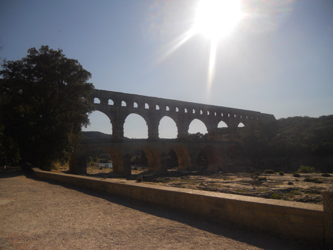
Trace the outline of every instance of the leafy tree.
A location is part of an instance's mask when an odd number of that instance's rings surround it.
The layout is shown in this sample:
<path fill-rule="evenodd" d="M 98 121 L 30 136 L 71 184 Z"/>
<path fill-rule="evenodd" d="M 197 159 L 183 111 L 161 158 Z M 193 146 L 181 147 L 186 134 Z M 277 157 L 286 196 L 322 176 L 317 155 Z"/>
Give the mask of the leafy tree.
<path fill-rule="evenodd" d="M 87 82 L 92 75 L 82 67 L 77 60 L 66 58 L 61 49 L 55 50 L 51 49 L 47 46 L 43 46 L 38 50 L 32 48 L 28 50 L 28 55 L 20 60 L 14 61 L 4 60 L 0 72 L 0 91 L 1 96 L 0 109 L 1 118 L 0 123 L 0 139 L 7 138 L 11 143 L 1 143 L 1 149 L 6 148 L 5 152 L 9 152 L 9 147 L 16 147 L 14 152 L 19 152 L 22 163 L 30 163 L 44 169 L 50 168 L 51 164 L 56 161 L 66 161 L 73 150 L 78 147 L 80 141 L 81 127 L 89 123 L 88 114 L 92 109 L 92 104 L 88 100 L 94 88 L 92 84 Z"/>

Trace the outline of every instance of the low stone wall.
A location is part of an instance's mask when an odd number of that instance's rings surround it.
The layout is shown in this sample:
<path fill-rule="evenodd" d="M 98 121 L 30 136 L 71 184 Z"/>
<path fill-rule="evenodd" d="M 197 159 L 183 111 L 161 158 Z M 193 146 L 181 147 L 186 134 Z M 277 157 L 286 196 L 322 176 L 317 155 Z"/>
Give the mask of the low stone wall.
<path fill-rule="evenodd" d="M 278 200 L 265 199 L 261 198 L 188 189 L 183 189 L 153 185 L 116 179 L 102 179 L 91 177 L 43 171 L 35 168 L 34 175 L 40 178 L 57 181 L 108 193 L 125 196 L 131 198 L 153 203 L 213 218 L 221 219 L 233 222 L 238 224 L 256 228 L 276 233 L 297 239 L 302 239 L 317 242 L 331 242 L 330 235 L 327 234 L 325 239 L 324 218 L 324 214 L 323 205 L 300 203 Z"/>

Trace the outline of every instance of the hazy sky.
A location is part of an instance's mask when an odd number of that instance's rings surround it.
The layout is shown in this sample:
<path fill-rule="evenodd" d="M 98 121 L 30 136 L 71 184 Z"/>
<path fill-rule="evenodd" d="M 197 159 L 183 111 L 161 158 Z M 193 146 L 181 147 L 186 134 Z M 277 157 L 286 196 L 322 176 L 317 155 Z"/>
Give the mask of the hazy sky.
<path fill-rule="evenodd" d="M 152 0 L 92 1 L 76 0 L 38 1 L 0 0 L 0 35 L 3 48 L 0 52 L 1 59 L 16 60 L 26 56 L 28 48 L 48 45 L 54 49 L 61 48 L 67 57 L 77 59 L 92 75 L 91 82 L 99 89 L 137 94 L 258 111 L 275 115 L 276 119 L 294 116 L 308 116 L 315 117 L 333 114 L 333 0 L 272 0 L 268 1 L 252 0 L 243 0 L 244 17 L 229 35 L 218 41 L 216 54 L 215 75 L 210 87 L 208 83 L 208 69 L 211 41 L 201 34 L 195 34 L 181 44 L 184 35 L 193 25 L 198 0 Z M 140 137 L 147 130 L 143 120 L 136 120 L 133 114 L 125 122 L 125 137 Z M 111 126 L 106 116 L 95 111 L 90 117 L 92 125 L 87 129 L 111 133 Z M 175 125 L 163 119 L 160 136 L 167 137 L 169 132 L 174 135 L 176 131 Z M 191 132 L 202 131 L 199 127 L 191 128 Z"/>

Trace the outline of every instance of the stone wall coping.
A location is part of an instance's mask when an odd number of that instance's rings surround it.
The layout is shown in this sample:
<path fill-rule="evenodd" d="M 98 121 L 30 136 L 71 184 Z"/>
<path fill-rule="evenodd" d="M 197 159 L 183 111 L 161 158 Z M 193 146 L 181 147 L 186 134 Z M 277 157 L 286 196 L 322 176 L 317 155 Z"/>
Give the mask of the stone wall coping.
<path fill-rule="evenodd" d="M 37 168 L 32 168 L 36 172 L 42 172 L 54 175 L 70 176 L 76 178 L 96 181 L 113 183 L 120 184 L 127 186 L 133 186 L 137 187 L 153 189 L 157 190 L 174 192 L 205 196 L 233 200 L 243 202 L 254 203 L 258 203 L 276 206 L 292 208 L 307 210 L 313 210 L 323 212 L 323 206 L 316 204 L 310 204 L 298 202 L 294 202 L 274 199 L 268 199 L 250 196 L 239 195 L 235 194 L 222 193 L 200 190 L 188 189 L 172 187 L 161 186 L 142 182 L 139 183 L 134 180 L 125 180 L 114 178 L 106 178 L 102 179 L 97 177 L 84 176 L 80 176 L 73 174 L 62 173 L 49 171 L 44 171 Z"/>

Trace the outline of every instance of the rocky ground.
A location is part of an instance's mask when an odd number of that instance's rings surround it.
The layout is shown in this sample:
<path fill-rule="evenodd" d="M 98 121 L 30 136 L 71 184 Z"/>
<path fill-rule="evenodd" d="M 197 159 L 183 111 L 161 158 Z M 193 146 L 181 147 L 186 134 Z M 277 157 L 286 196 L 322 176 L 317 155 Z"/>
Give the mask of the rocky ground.
<path fill-rule="evenodd" d="M 269 174 L 261 173 L 255 178 L 253 173 L 210 173 L 202 171 L 183 171 L 175 169 L 171 169 L 167 172 L 163 173 L 152 173 L 144 170 L 132 170 L 132 176 L 126 178 L 132 180 L 143 181 L 150 184 L 202 190 L 235 194 L 252 196 L 273 199 L 281 199 L 291 201 L 311 203 L 318 204 L 322 204 L 322 193 L 333 186 L 333 174 L 327 177 L 325 177 L 318 173 L 301 173 L 296 177 L 290 173 L 283 173 L 283 176 L 278 173 Z M 87 174 L 90 176 L 105 178 L 125 178 L 112 172 L 109 168 L 88 167 Z"/>

